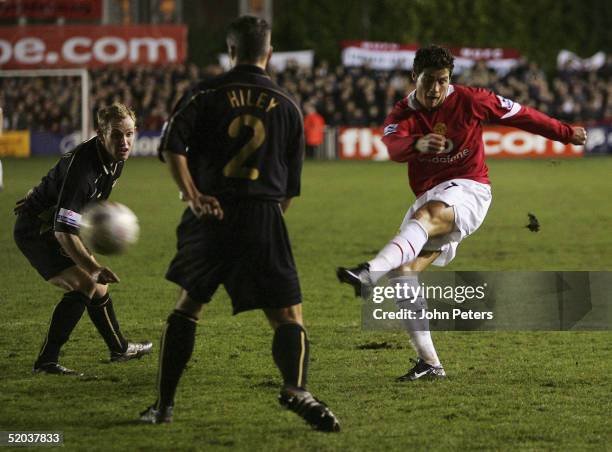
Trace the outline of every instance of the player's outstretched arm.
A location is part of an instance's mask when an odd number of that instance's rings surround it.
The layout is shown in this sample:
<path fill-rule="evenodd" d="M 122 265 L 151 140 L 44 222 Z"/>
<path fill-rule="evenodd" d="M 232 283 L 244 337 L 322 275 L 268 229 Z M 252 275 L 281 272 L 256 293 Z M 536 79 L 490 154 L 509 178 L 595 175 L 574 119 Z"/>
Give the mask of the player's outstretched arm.
<path fill-rule="evenodd" d="M 55 232 L 55 236 L 66 253 L 76 264 L 90 275 L 94 281 L 100 284 L 118 283 L 120 280 L 116 274 L 107 267 L 101 266 L 89 252 L 78 235 L 65 232 Z"/>
<path fill-rule="evenodd" d="M 534 108 L 528 107 L 497 95 L 490 91 L 474 87 L 471 91 L 475 101 L 474 108 L 477 114 L 485 120 L 494 123 L 518 128 L 544 137 L 553 140 L 576 145 L 583 145 L 586 141 L 586 131 L 581 127 L 575 127 L 560 121 Z"/>
<path fill-rule="evenodd" d="M 163 156 L 168 165 L 171 174 L 181 193 L 181 199 L 188 202 L 190 208 L 197 217 L 211 216 L 219 220 L 223 220 L 223 210 L 219 202 L 215 197 L 201 194 L 194 183 L 188 168 L 186 156 L 168 151 L 162 151 Z"/>

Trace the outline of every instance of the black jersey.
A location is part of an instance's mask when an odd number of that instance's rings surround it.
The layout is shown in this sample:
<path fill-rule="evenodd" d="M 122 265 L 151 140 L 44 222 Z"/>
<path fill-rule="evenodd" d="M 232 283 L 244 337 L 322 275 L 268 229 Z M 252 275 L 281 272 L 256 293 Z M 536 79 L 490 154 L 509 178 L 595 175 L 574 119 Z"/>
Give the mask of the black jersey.
<path fill-rule="evenodd" d="M 79 228 L 81 213 L 86 204 L 92 201 L 108 199 L 112 189 L 120 175 L 124 164 L 123 160 L 115 163 L 110 156 L 104 149 L 98 138 L 94 138 L 84 142 L 71 151 L 63 155 L 53 168 L 42 179 L 39 185 L 33 188 L 27 195 L 24 205 L 24 211 L 38 218 L 41 222 L 41 233 L 52 228 L 56 231 L 77 234 Z"/>
<path fill-rule="evenodd" d="M 186 155 L 190 172 L 196 186 L 200 192 L 222 198 L 226 195 L 230 197 L 278 201 L 300 195 L 300 177 L 304 152 L 303 121 L 300 109 L 290 97 L 284 92 L 257 66 L 241 65 L 222 75 L 200 83 L 196 89 L 186 94 L 178 104 L 163 130 L 159 151 L 166 151 Z"/>

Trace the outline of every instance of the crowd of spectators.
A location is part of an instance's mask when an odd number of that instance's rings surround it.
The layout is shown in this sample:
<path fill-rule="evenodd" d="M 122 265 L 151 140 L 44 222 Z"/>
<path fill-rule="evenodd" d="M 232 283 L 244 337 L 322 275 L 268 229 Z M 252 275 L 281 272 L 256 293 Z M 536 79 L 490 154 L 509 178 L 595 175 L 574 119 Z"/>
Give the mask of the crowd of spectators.
<path fill-rule="evenodd" d="M 290 64 L 283 72 L 271 72 L 272 77 L 304 107 L 312 105 L 330 126 L 380 126 L 392 105 L 415 88 L 408 70 L 378 71 L 365 67 L 330 66 L 324 60 L 310 70 Z M 488 88 L 503 96 L 533 107 L 567 122 L 596 123 L 612 121 L 612 57 L 601 69 L 590 71 L 560 70 L 550 78 L 533 62 L 523 61 L 503 77 L 478 62 L 473 68 L 453 77 L 453 82 Z M 217 66 L 202 68 L 190 64 L 160 67 L 104 68 L 91 71 L 91 101 L 93 110 L 117 100 L 133 107 L 137 113 L 139 130 L 159 130 L 176 102 L 197 80 L 215 75 L 223 70 Z M 80 130 L 80 77 L 31 77 L 27 78 L 0 78 L 0 102 L 5 112 L 5 129 L 59 132 L 64 133 Z"/>
<path fill-rule="evenodd" d="M 171 108 L 185 91 L 201 77 L 206 75 L 196 65 L 191 64 L 162 67 L 146 67 L 142 66 L 127 68 L 106 67 L 90 71 L 90 102 L 93 111 L 117 101 L 130 106 L 135 110 L 138 120 L 138 127 L 142 130 L 159 130 L 166 119 Z M 5 130 L 24 130 L 66 133 L 81 129 L 81 78 L 76 76 L 46 76 L 44 77 L 0 78 L 0 102 L 5 112 Z"/>

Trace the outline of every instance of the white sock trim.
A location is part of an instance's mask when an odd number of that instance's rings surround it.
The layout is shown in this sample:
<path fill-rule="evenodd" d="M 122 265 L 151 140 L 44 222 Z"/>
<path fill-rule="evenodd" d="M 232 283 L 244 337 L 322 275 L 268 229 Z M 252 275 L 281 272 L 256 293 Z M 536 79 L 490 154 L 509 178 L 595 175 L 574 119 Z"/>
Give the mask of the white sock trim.
<path fill-rule="evenodd" d="M 425 244 L 428 240 L 428 234 L 423 225 L 416 219 L 409 220 L 402 230 L 385 245 L 375 258 L 368 262 L 370 267 L 373 283 L 388 272 L 412 261 L 417 257 Z"/>
<path fill-rule="evenodd" d="M 427 231 L 423 225 L 422 225 L 418 219 L 411 219 L 405 224 L 415 223 L 422 231 L 426 238 L 427 240 L 429 237 L 428 233 Z M 401 236 L 401 232 L 400 230 L 400 234 Z"/>

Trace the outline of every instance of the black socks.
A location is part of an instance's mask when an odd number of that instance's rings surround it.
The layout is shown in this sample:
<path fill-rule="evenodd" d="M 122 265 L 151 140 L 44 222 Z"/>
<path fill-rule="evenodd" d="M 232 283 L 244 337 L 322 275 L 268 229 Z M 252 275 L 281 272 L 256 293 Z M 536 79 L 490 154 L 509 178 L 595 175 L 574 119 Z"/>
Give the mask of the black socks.
<path fill-rule="evenodd" d="M 160 366 L 158 376 L 158 399 L 154 407 L 158 410 L 166 406 L 173 406 L 177 385 L 194 349 L 197 320 L 187 314 L 175 310 L 168 318 L 162 337 L 160 349 Z M 276 328 L 272 346 L 272 352 L 274 360 L 282 375 L 285 386 L 303 390 L 306 386 L 309 358 L 309 342 L 306 332 L 303 327 L 296 323 L 286 323 Z"/>
<path fill-rule="evenodd" d="M 304 389 L 307 382 L 307 376 L 309 357 L 309 341 L 306 332 L 303 327 L 296 323 L 285 323 L 277 327 L 274 336 L 272 346 L 272 352 L 274 360 L 282 375 L 284 381 L 284 385 L 296 388 Z"/>
<path fill-rule="evenodd" d="M 175 310 L 169 316 L 162 336 L 160 348 L 160 365 L 158 377 L 158 398 L 155 409 L 159 409 L 164 406 L 173 406 L 175 393 L 181 376 L 191 356 L 194 347 L 197 319 L 179 311 Z"/>
<path fill-rule="evenodd" d="M 63 299 L 55 306 L 52 316 L 48 332 L 34 367 L 48 363 L 57 363 L 61 347 L 67 342 L 71 333 L 80 319 L 90 299 L 83 294 L 76 291 L 72 291 L 64 294 Z"/>
<path fill-rule="evenodd" d="M 92 321 L 103 338 L 111 352 L 122 353 L 126 351 L 127 347 L 127 341 L 121 333 L 118 322 L 116 318 L 111 298 L 108 293 L 101 298 L 93 298 L 87 308 L 88 313 Z"/>

